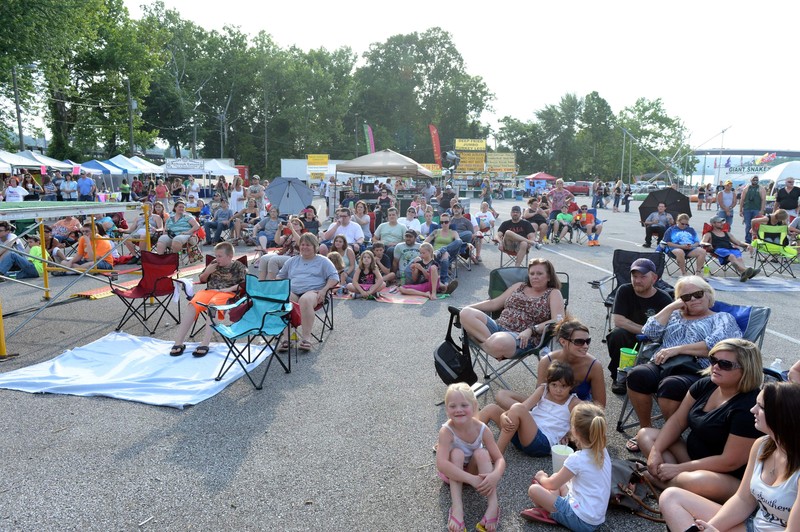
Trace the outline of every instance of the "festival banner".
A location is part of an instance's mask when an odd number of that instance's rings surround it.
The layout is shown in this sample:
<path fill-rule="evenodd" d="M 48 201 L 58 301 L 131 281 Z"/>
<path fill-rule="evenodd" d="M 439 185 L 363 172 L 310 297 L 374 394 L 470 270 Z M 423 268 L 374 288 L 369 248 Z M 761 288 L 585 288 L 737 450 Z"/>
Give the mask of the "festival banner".
<path fill-rule="evenodd" d="M 432 141 L 433 150 L 434 156 L 435 161 L 439 168 L 437 169 L 441 169 L 442 165 L 440 140 L 439 137 L 438 130 L 435 125 L 429 123 L 429 129 Z"/>
<path fill-rule="evenodd" d="M 307 173 L 322 172 L 327 172 L 328 168 L 329 156 L 328 154 L 307 154 Z"/>
<path fill-rule="evenodd" d="M 436 163 L 421 163 L 420 165 L 425 168 L 435 174 L 433 175 L 438 175 L 440 174 L 442 169 L 440 164 Z"/>
<path fill-rule="evenodd" d="M 370 153 L 375 153 L 375 146 L 373 132 L 371 126 L 365 123 L 363 126 L 366 140 L 366 144 L 368 147 Z"/>
<path fill-rule="evenodd" d="M 484 167 L 486 153 L 482 152 L 468 152 L 459 152 L 460 160 L 458 167 L 458 172 L 482 172 L 486 169 Z"/>

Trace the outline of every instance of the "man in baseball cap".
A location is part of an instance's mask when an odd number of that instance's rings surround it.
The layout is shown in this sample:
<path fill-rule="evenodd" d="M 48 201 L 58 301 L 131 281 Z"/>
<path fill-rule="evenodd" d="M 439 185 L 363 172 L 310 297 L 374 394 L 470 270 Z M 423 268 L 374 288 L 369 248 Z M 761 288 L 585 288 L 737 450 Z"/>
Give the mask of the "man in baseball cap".
<path fill-rule="evenodd" d="M 672 302 L 672 298 L 666 293 L 656 288 L 655 285 L 659 278 L 656 265 L 648 258 L 639 258 L 632 263 L 630 269 L 630 284 L 624 284 L 618 287 L 614 301 L 611 317 L 614 328 L 606 337 L 610 361 L 608 366 L 612 379 L 612 392 L 616 394 L 624 394 L 626 390 L 625 380 L 617 372 L 620 361 L 620 348 L 632 348 L 637 344 L 636 335 L 642 333 L 642 328 L 646 321 Z"/>
<path fill-rule="evenodd" d="M 521 218 L 521 208 L 518 204 L 511 207 L 511 219 L 503 222 L 497 230 L 494 238 L 501 252 L 505 252 L 511 256 L 515 256 L 515 263 L 517 267 L 521 266 L 528 253 L 529 247 L 540 247 L 535 240 L 535 231 L 532 225 L 528 221 Z"/>

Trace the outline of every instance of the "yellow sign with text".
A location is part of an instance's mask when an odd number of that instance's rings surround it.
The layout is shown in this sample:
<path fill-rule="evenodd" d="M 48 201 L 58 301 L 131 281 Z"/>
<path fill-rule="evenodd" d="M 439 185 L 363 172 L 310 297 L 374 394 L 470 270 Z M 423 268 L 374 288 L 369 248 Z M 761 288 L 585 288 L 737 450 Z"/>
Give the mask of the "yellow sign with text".
<path fill-rule="evenodd" d="M 439 164 L 431 163 L 421 163 L 421 167 L 422 166 L 435 174 L 435 175 L 440 173 L 442 169 L 440 165 Z"/>
<path fill-rule="evenodd" d="M 458 171 L 463 172 L 480 172 L 484 171 L 485 156 L 486 154 L 482 152 L 459 152 L 460 160 L 458 167 Z"/>
<path fill-rule="evenodd" d="M 516 170 L 515 153 L 487 153 L 487 163 L 488 171 L 493 172 L 513 172 Z"/>
<path fill-rule="evenodd" d="M 323 166 L 327 167 L 329 160 L 329 154 L 307 154 L 307 166 Z"/>
<path fill-rule="evenodd" d="M 455 139 L 455 147 L 456 151 L 486 151 L 486 139 Z"/>
<path fill-rule="evenodd" d="M 310 182 L 316 184 L 324 180 L 325 178 L 325 173 L 323 172 L 311 172 L 310 175 Z"/>

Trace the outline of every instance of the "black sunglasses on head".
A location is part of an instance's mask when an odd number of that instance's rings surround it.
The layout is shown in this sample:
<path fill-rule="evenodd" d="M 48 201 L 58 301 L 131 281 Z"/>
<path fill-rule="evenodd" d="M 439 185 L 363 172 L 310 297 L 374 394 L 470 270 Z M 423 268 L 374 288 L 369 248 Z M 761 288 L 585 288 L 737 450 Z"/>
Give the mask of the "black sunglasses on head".
<path fill-rule="evenodd" d="M 694 298 L 694 299 L 698 299 L 702 298 L 705 294 L 706 293 L 702 290 L 698 290 L 698 291 L 692 293 L 686 294 L 679 296 L 682 301 L 687 302 Z"/>
<path fill-rule="evenodd" d="M 720 370 L 727 371 L 731 371 L 735 369 L 742 369 L 742 366 L 737 363 L 728 360 L 720 359 L 713 355 L 710 355 L 709 359 L 711 366 L 717 365 Z"/>

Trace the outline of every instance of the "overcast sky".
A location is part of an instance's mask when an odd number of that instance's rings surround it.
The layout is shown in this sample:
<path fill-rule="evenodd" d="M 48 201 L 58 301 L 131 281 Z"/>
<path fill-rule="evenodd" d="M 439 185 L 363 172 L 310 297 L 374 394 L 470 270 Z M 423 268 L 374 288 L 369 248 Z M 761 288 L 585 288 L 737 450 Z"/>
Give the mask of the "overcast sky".
<path fill-rule="evenodd" d="M 798 83 L 798 3 L 765 1 L 749 3 L 712 1 L 636 2 L 631 1 L 587 2 L 446 2 L 411 0 L 400 2 L 349 0 L 329 1 L 265 2 L 259 6 L 251 0 L 164 0 L 165 4 L 206 29 L 221 29 L 224 24 L 238 25 L 249 35 L 265 29 L 282 48 L 294 45 L 302 49 L 350 47 L 360 56 L 374 42 L 383 42 L 392 35 L 420 32 L 437 25 L 450 33 L 465 62 L 469 74 L 481 76 L 495 95 L 494 113 L 483 118 L 495 127 L 497 118 L 508 115 L 521 120 L 532 120 L 536 110 L 557 103 L 566 92 L 583 96 L 595 90 L 618 112 L 640 97 L 662 100 L 669 115 L 681 118 L 691 134 L 690 143 L 694 148 L 800 149 L 797 128 L 800 123 L 800 87 Z M 134 18 L 140 17 L 142 0 L 124 0 Z"/>

